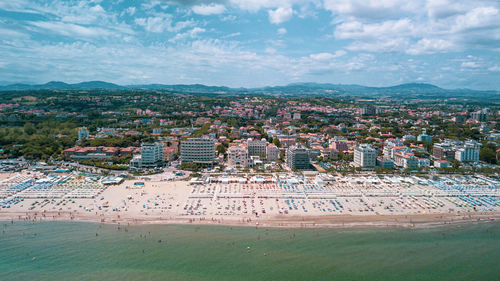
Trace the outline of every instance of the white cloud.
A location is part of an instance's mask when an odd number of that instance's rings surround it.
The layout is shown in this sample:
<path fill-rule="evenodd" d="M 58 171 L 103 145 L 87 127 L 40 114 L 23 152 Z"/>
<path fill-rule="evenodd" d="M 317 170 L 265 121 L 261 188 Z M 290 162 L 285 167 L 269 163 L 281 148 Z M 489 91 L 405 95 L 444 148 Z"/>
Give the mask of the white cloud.
<path fill-rule="evenodd" d="M 133 16 L 134 15 L 136 11 L 136 7 L 128 7 L 127 9 L 123 11 L 121 15 L 123 16 L 123 15 L 127 14 L 131 16 Z"/>
<path fill-rule="evenodd" d="M 100 4 L 101 1 L 61 1 L 56 0 L 49 3 L 19 0 L 6 5 L 2 2 L 0 8 L 12 9 L 22 13 L 36 14 L 40 16 L 38 21 L 34 19 L 27 21 L 19 20 L 19 23 L 32 32 L 56 33 L 77 39 L 82 39 L 94 37 L 95 31 L 101 32 L 105 35 L 113 34 L 117 37 L 121 37 L 120 33 L 126 34 L 127 36 L 134 33 L 131 27 L 127 24 L 118 20 L 119 12 L 105 10 Z M 74 37 L 69 31 L 75 30 Z M 53 26 L 53 30 L 49 29 Z M 31 27 L 36 25 L 36 28 Z"/>
<path fill-rule="evenodd" d="M 368 24 L 362 23 L 358 21 L 353 21 L 340 24 L 337 27 L 334 34 L 336 38 L 343 39 L 354 39 L 355 41 L 348 45 L 347 49 L 354 51 L 385 52 L 394 52 L 403 51 L 408 47 L 409 41 L 406 37 L 414 33 L 414 25 L 410 20 L 405 18 L 406 19 L 395 20 L 391 20 L 380 23 Z"/>
<path fill-rule="evenodd" d="M 167 6 L 164 1 L 156 0 L 149 0 L 151 1 L 146 1 L 146 2 L 141 4 L 141 8 L 144 10 L 148 11 L 154 10 L 154 8 L 158 6 L 164 9 L 168 8 L 168 4 Z"/>
<path fill-rule="evenodd" d="M 168 14 L 157 14 L 157 16 L 145 18 L 136 18 L 135 23 L 140 26 L 144 27 L 147 31 L 155 33 L 161 33 L 165 31 L 172 32 L 177 32 L 185 28 L 190 27 L 194 25 L 194 21 L 190 20 L 177 22 L 174 24 L 172 15 Z"/>
<path fill-rule="evenodd" d="M 347 46 L 347 49 L 351 51 L 376 52 L 400 52 L 405 50 L 409 45 L 408 39 L 400 38 L 394 38 L 396 39 L 391 39 L 371 41 L 356 41 Z"/>
<path fill-rule="evenodd" d="M 462 62 L 461 66 L 464 68 L 477 68 L 481 67 L 477 62 L 471 61 L 465 61 L 467 62 Z"/>
<path fill-rule="evenodd" d="M 290 20 L 293 15 L 293 9 L 289 7 L 285 8 L 284 7 L 280 7 L 274 10 L 269 10 L 268 13 L 270 22 L 275 24 L 279 24 L 287 21 Z"/>
<path fill-rule="evenodd" d="M 325 0 L 325 7 L 333 12 L 336 18 L 336 25 L 334 31 L 335 38 L 349 40 L 348 50 L 357 51 L 382 52 L 400 52 L 412 55 L 444 53 L 462 50 L 470 47 L 494 50 L 500 42 L 500 1 L 481 0 L 472 2 L 463 0 L 455 1 L 443 0 L 427 1 L 419 0 L 413 1 L 391 0 L 372 0 L 363 5 L 367 1 L 355 0 L 350 1 L 344 0 L 335 1 Z"/>
<path fill-rule="evenodd" d="M 103 7 L 98 4 L 94 6 L 93 5 L 90 9 L 90 12 L 97 13 L 105 13 L 105 11 Z"/>
<path fill-rule="evenodd" d="M 227 0 L 231 5 L 241 9 L 250 11 L 255 12 L 261 9 L 269 9 L 282 7 L 305 6 L 312 6 L 318 8 L 322 6 L 322 0 Z"/>
<path fill-rule="evenodd" d="M 417 7 L 421 5 L 423 1 L 418 0 L 414 1 L 400 0 L 324 0 L 324 8 L 332 12 L 336 16 L 343 18 L 371 20 L 376 20 L 400 17 L 413 12 Z"/>
<path fill-rule="evenodd" d="M 334 53 L 335 54 L 327 53 L 323 53 L 311 54 L 310 57 L 311 59 L 319 61 L 326 61 L 331 60 L 335 58 L 340 57 L 348 53 L 343 50 L 339 50 Z"/>
<path fill-rule="evenodd" d="M 228 22 L 227 21 L 231 22 L 236 20 L 236 16 L 232 15 L 228 15 L 224 16 L 220 19 L 224 22 Z"/>
<path fill-rule="evenodd" d="M 406 53 L 413 55 L 425 54 L 429 54 L 442 52 L 446 52 L 457 48 L 453 42 L 447 40 L 439 39 L 435 39 L 423 38 L 413 45 L 409 47 L 406 51 Z"/>
<path fill-rule="evenodd" d="M 459 31 L 467 29 L 478 28 L 482 28 L 490 26 L 500 26 L 500 17 L 498 17 L 499 13 L 498 9 L 494 7 L 478 7 L 464 14 L 457 16 L 455 20 L 455 24 L 452 28 L 453 31 Z"/>
<path fill-rule="evenodd" d="M 232 33 L 224 36 L 221 38 L 228 38 L 237 37 L 241 35 L 241 33 L 239 32 L 234 32 L 236 33 Z"/>
<path fill-rule="evenodd" d="M 277 30 L 277 34 L 279 35 L 283 35 L 287 33 L 287 29 L 285 28 L 280 28 Z"/>
<path fill-rule="evenodd" d="M 29 38 L 29 35 L 21 31 L 5 28 L 0 27 L 0 38 Z"/>
<path fill-rule="evenodd" d="M 277 52 L 278 51 L 274 48 L 268 47 L 265 49 L 265 53 L 272 54 L 276 54 Z"/>
<path fill-rule="evenodd" d="M 179 83 L 193 82 L 256 86 L 255 81 L 261 85 L 285 83 L 295 79 L 303 81 L 318 81 L 319 77 L 329 82 L 373 84 L 414 81 L 420 78 L 430 82 L 457 81 L 480 81 L 480 87 L 499 87 L 494 77 L 500 70 L 497 62 L 500 51 L 500 2 L 496 0 L 414 0 L 171 0 L 150 0 L 132 7 L 108 4 L 104 1 L 84 0 L 69 1 L 55 0 L 29 0 L 0 1 L 0 9 L 30 14 L 30 20 L 0 18 L 0 58 L 2 81 L 92 80 L 97 79 L 127 84 L 144 82 Z M 319 34 L 330 33 L 314 42 L 304 42 L 303 30 L 293 30 L 272 25 L 286 22 L 296 16 L 317 25 Z M 230 25 L 258 20 L 263 13 L 269 17 L 268 30 L 260 45 L 246 36 L 259 31 L 250 27 L 242 29 Z M 195 14 L 222 14 L 198 22 L 190 18 Z M 474 50 L 475 58 L 464 56 L 467 50 Z M 374 54 L 378 52 L 398 52 L 402 55 Z M 325 20 L 325 12 L 319 9 L 329 9 L 331 16 Z M 446 57 L 428 54 L 449 53 Z M 219 39 L 210 39 L 210 35 L 217 35 Z M 281 36 L 288 31 L 290 36 Z M 140 30 L 158 34 L 148 34 Z"/>
<path fill-rule="evenodd" d="M 196 27 L 186 32 L 176 34 L 176 36 L 170 39 L 169 38 L 169 42 L 175 42 L 189 38 L 194 38 L 198 36 L 198 34 L 202 33 L 206 31 L 204 28 Z"/>
<path fill-rule="evenodd" d="M 220 14 L 224 13 L 226 10 L 225 6 L 220 4 L 210 3 L 212 4 L 206 5 L 197 5 L 192 7 L 193 12 L 197 14 L 203 15 L 207 15 Z"/>
<path fill-rule="evenodd" d="M 414 26 L 410 19 L 405 18 L 403 19 L 395 20 L 391 20 L 380 23 L 369 24 L 365 24 L 357 21 L 353 21 L 344 23 L 338 25 L 335 31 L 335 37 L 342 39 L 382 39 L 386 38 L 407 36 L 414 33 Z"/>
<path fill-rule="evenodd" d="M 452 0 L 435 0 L 431 1 L 426 1 L 425 5 L 425 9 L 429 18 L 436 20 L 437 19 L 442 19 L 450 17 L 464 12 L 470 9 L 467 4 L 468 3 Z"/>
<path fill-rule="evenodd" d="M 89 39 L 99 37 L 105 37 L 113 35 L 111 31 L 103 28 L 97 27 L 87 27 L 70 23 L 58 22 L 30 22 L 30 24 L 41 29 L 46 32 L 52 33 L 56 33 L 61 35 L 70 37 L 75 38 L 85 38 Z"/>

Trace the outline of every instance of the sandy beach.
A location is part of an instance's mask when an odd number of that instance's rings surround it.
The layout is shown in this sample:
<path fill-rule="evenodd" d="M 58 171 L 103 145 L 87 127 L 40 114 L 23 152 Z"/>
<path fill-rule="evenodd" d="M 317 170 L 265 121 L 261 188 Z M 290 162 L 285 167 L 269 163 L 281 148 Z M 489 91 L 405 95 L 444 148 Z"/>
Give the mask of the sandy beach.
<path fill-rule="evenodd" d="M 88 184 L 80 179 L 70 179 L 62 183 L 55 184 L 49 189 L 37 189 L 35 185 L 18 193 L 16 198 L 24 196 L 21 201 L 0 210 L 0 220 L 54 221 L 87 221 L 117 224 L 202 224 L 241 225 L 256 227 L 425 227 L 437 225 L 500 220 L 500 207 L 478 208 L 452 197 L 420 196 L 415 191 L 431 194 L 430 187 L 414 186 L 412 192 L 417 195 L 401 195 L 404 190 L 398 187 L 397 194 L 372 197 L 368 186 L 364 186 L 360 196 L 356 195 L 361 186 L 350 186 L 351 190 L 339 183 L 332 186 L 324 186 L 321 196 L 315 186 L 304 185 L 302 191 L 297 191 L 295 186 L 289 193 L 283 192 L 283 185 L 258 183 L 254 184 L 221 184 L 215 183 L 193 185 L 186 181 L 150 181 L 128 180 L 118 185 L 104 186 L 97 183 Z M 35 198 L 49 193 L 61 198 Z M 4 183 L 14 175 L 0 174 Z M 93 198 L 72 198 L 71 195 L 86 196 L 96 194 Z M 73 185 L 78 185 L 78 193 Z M 385 190 L 377 189 L 377 194 Z M 83 190 L 81 185 L 88 185 Z"/>

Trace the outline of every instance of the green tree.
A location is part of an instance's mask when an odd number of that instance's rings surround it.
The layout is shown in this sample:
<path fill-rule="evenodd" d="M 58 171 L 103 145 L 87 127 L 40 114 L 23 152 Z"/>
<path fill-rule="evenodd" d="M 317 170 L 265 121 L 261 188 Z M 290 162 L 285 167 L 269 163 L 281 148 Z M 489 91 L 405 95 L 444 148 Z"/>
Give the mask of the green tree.
<path fill-rule="evenodd" d="M 216 149 L 219 154 L 224 154 L 226 153 L 226 149 L 224 145 L 220 144 L 221 145 L 218 145 Z"/>
<path fill-rule="evenodd" d="M 485 146 L 480 150 L 480 154 L 479 156 L 481 161 L 483 161 L 492 164 L 496 164 L 496 154 L 494 150 L 489 147 Z"/>
<path fill-rule="evenodd" d="M 29 135 L 33 135 L 36 131 L 36 129 L 31 122 L 28 122 L 24 124 L 24 132 Z"/>
<path fill-rule="evenodd" d="M 276 147 L 281 147 L 281 144 L 278 138 L 274 138 L 272 142 L 272 143 L 276 145 Z"/>

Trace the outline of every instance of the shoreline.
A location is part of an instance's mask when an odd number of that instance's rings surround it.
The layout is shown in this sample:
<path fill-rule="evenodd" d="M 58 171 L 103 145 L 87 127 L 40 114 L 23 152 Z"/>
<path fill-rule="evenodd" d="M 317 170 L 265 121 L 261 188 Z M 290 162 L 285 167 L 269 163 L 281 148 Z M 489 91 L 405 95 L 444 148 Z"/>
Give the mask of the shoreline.
<path fill-rule="evenodd" d="M 500 221 L 500 213 L 495 212 L 442 214 L 437 213 L 429 214 L 385 215 L 331 215 L 308 217 L 282 217 L 278 216 L 268 219 L 256 219 L 250 220 L 231 218 L 211 218 L 195 217 L 187 218 L 180 217 L 168 218 L 162 217 L 136 218 L 118 215 L 111 217 L 96 217 L 82 215 L 78 213 L 65 211 L 57 212 L 16 212 L 0 213 L 0 221 L 7 222 L 84 222 L 124 226 L 153 225 L 198 225 L 251 227 L 307 229 L 328 228 L 344 229 L 377 228 L 398 228 L 417 229 L 454 225 L 460 225 Z"/>

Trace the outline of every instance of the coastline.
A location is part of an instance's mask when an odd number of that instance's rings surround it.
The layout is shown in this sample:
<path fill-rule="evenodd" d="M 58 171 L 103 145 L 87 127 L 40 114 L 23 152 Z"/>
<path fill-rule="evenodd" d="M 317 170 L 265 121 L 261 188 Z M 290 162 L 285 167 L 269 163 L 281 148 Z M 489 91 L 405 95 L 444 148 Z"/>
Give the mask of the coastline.
<path fill-rule="evenodd" d="M 49 222 L 53 221 L 70 222 L 87 222 L 120 225 L 146 225 L 150 224 L 161 225 L 202 225 L 256 227 L 275 228 L 337 228 L 341 229 L 360 228 L 429 228 L 442 226 L 492 222 L 500 220 L 500 213 L 496 212 L 458 213 L 441 214 L 437 213 L 427 214 L 385 215 L 333 215 L 311 216 L 276 216 L 266 219 L 221 218 L 187 217 L 163 217 L 151 216 L 147 218 L 126 216 L 122 214 L 113 216 L 93 216 L 76 212 L 60 211 L 58 212 L 0 212 L 0 221 L 7 222 L 21 221 L 30 222 Z"/>

